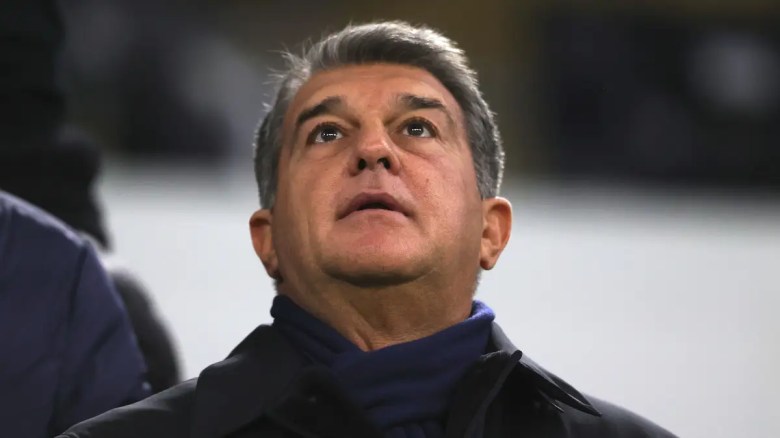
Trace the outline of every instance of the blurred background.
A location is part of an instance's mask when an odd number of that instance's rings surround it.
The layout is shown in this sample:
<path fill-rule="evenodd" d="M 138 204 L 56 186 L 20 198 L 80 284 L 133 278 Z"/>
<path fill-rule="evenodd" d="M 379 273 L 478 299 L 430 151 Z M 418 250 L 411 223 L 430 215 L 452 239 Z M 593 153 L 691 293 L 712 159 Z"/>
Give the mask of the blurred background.
<path fill-rule="evenodd" d="M 780 437 L 780 376 L 780 105 L 780 3 L 773 1 L 729 1 L 687 0 L 646 2 L 466 1 L 273 1 L 71 0 L 61 3 L 66 33 L 60 80 L 67 93 L 67 121 L 88 135 L 105 160 L 97 188 L 114 250 L 146 285 L 175 339 L 186 379 L 222 357 L 259 323 L 268 322 L 273 289 L 250 245 L 247 222 L 258 203 L 251 163 L 253 133 L 273 92 L 269 72 L 282 67 L 279 51 L 357 21 L 400 19 L 433 26 L 461 44 L 478 72 L 486 98 L 497 113 L 508 157 L 503 193 L 515 208 L 513 237 L 497 268 L 484 276 L 478 297 L 496 309 L 498 321 L 523 352 L 583 391 L 631 408 L 683 437 Z"/>

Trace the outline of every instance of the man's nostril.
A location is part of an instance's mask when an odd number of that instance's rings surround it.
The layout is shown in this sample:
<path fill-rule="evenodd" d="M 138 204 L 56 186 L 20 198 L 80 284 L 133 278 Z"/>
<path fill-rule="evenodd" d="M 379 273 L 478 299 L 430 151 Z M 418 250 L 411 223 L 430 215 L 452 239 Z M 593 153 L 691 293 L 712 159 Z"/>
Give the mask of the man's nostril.
<path fill-rule="evenodd" d="M 367 167 L 367 163 L 364 159 L 360 159 L 358 163 L 358 168 L 359 170 L 363 170 Z"/>

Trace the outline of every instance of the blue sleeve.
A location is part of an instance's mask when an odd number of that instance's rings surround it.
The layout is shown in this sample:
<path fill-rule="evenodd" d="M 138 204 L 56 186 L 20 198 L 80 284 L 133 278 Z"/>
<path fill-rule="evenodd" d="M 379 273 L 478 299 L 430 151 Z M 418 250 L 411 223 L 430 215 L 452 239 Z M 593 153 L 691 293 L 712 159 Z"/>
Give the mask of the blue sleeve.
<path fill-rule="evenodd" d="M 119 297 L 101 265 L 93 249 L 88 245 L 84 245 L 78 269 L 78 278 L 71 292 L 70 307 L 67 316 L 65 346 L 63 352 L 54 418 L 51 424 L 53 433 L 59 433 L 72 425 L 116 407 L 142 399 L 149 395 L 149 389 L 145 379 L 145 366 L 127 315 Z"/>

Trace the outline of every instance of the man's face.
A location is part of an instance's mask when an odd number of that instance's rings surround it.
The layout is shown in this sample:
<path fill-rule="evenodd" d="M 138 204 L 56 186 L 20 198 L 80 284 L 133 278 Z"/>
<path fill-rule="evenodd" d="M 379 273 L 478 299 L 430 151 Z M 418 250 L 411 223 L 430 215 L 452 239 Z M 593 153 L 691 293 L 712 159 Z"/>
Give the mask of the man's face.
<path fill-rule="evenodd" d="M 294 287 L 316 282 L 324 276 L 363 286 L 400 284 L 431 275 L 476 276 L 480 262 L 480 243 L 483 227 L 482 205 L 460 106 L 446 88 L 427 71 L 413 67 L 388 64 L 343 67 L 318 73 L 302 86 L 289 107 L 284 119 L 276 201 L 272 214 L 273 249 L 278 260 L 278 275 Z"/>

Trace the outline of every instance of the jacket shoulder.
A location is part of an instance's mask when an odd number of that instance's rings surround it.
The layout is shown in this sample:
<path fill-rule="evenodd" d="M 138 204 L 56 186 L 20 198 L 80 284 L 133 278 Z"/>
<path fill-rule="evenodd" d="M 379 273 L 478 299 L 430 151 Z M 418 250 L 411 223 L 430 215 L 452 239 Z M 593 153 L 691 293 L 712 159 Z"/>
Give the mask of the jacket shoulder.
<path fill-rule="evenodd" d="M 51 241 L 66 248 L 77 248 L 84 245 L 84 240 L 80 235 L 54 216 L 34 205 L 0 189 L 0 235 L 11 233 L 24 235 L 26 239 L 32 239 L 38 236 L 41 242 L 47 242 L 51 246 Z"/>
<path fill-rule="evenodd" d="M 56 438 L 136 438 L 140 436 L 152 438 L 157 437 L 173 438 L 189 436 L 191 424 L 191 414 L 197 379 L 191 379 L 136 403 L 112 410 L 72 427 Z"/>
<path fill-rule="evenodd" d="M 677 438 L 675 435 L 645 418 L 626 409 L 591 396 L 586 396 L 592 405 L 602 414 L 597 417 L 582 413 L 572 409 L 567 409 L 574 429 L 582 430 L 584 436 L 614 437 L 649 438 Z"/>

